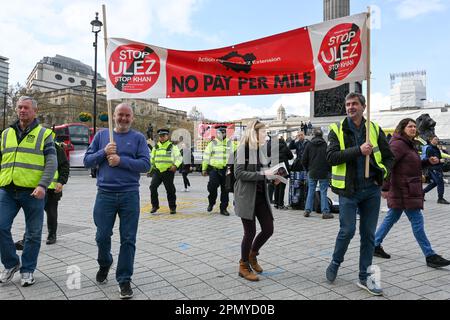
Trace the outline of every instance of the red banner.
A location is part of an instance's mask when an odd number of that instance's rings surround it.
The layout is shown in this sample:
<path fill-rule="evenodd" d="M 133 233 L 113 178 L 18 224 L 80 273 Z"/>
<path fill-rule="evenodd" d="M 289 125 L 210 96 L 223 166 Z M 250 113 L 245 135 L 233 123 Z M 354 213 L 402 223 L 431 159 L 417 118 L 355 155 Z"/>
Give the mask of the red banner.
<path fill-rule="evenodd" d="M 348 82 L 366 80 L 366 58 L 367 54 L 366 41 L 367 33 L 366 26 L 367 14 L 364 13 L 293 30 L 264 38 L 220 49 L 201 51 L 184 51 L 167 49 L 123 39 L 110 38 L 108 44 L 108 68 L 107 91 L 108 99 L 133 98 L 174 98 L 220 96 L 251 95 L 289 93 L 312 91 L 335 87 Z"/>

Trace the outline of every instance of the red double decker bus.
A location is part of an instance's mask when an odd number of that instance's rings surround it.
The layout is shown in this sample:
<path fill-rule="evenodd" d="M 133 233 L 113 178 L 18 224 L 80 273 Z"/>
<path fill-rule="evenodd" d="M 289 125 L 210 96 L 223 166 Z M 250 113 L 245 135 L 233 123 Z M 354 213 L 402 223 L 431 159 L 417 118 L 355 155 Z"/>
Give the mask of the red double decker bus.
<path fill-rule="evenodd" d="M 64 143 L 64 148 L 71 167 L 83 167 L 83 161 L 84 155 L 89 145 L 90 141 L 90 132 L 89 128 L 86 124 L 80 123 L 69 123 L 67 124 L 59 125 L 54 127 L 56 135 L 56 141 Z"/>

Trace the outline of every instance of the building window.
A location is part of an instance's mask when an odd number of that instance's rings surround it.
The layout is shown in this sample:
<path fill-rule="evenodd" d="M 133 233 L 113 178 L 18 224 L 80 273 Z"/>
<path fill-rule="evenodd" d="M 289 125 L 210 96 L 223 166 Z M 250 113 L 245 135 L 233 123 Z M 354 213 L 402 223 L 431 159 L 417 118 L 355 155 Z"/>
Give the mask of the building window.
<path fill-rule="evenodd" d="M 70 83 L 74 83 L 75 81 L 75 79 L 71 77 L 69 77 L 68 80 Z"/>
<path fill-rule="evenodd" d="M 55 77 L 57 80 L 62 80 L 62 76 L 60 74 L 56 74 Z"/>
<path fill-rule="evenodd" d="M 82 86 L 86 86 L 87 84 L 88 83 L 84 80 L 81 80 L 80 83 Z"/>

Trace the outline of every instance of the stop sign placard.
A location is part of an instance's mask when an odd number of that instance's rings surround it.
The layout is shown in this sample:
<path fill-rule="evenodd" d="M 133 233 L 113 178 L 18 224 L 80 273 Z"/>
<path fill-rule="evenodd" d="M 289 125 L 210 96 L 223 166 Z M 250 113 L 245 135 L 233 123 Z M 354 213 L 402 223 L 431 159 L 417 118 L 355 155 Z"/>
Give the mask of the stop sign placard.
<path fill-rule="evenodd" d="M 318 59 L 329 78 L 337 81 L 345 79 L 358 65 L 360 61 L 362 52 L 361 35 L 361 31 L 357 24 L 345 23 L 344 24 L 340 24 L 330 29 L 323 39 L 320 49 Z"/>
<path fill-rule="evenodd" d="M 128 93 L 140 93 L 145 91 L 152 87 L 156 82 L 160 74 L 160 59 L 153 49 L 147 46 L 139 44 L 129 44 L 120 46 L 111 54 L 110 60 L 108 68 L 109 78 L 111 82 L 117 90 Z"/>

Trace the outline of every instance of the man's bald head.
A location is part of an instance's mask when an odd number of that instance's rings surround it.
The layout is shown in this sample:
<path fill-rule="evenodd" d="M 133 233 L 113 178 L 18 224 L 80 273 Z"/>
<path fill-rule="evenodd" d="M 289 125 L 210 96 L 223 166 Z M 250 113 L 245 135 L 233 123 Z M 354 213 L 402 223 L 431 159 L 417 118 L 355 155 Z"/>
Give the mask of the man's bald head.
<path fill-rule="evenodd" d="M 117 105 L 115 109 L 113 117 L 115 124 L 115 128 L 116 132 L 120 132 L 123 133 L 128 132 L 134 119 L 133 109 L 131 107 L 128 103 L 122 103 L 118 105 Z"/>

